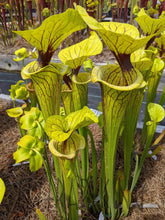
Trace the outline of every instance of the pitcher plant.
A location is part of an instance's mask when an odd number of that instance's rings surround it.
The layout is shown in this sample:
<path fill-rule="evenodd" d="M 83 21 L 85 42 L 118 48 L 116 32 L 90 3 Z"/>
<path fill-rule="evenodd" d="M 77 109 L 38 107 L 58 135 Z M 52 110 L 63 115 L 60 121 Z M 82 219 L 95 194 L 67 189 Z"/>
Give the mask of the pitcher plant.
<path fill-rule="evenodd" d="M 75 4 L 75 9 L 68 9 L 63 13 L 51 16 L 43 21 L 42 25 L 34 30 L 15 31 L 37 49 L 38 53 L 37 60 L 30 63 L 22 69 L 21 74 L 23 79 L 27 81 L 27 86 L 20 80 L 16 85 L 11 87 L 11 96 L 14 102 L 16 98 L 23 99 L 26 104 L 7 110 L 8 115 L 17 119 L 21 134 L 21 138 L 14 156 L 16 163 L 28 160 L 30 170 L 34 172 L 44 166 L 58 213 L 60 219 L 70 220 L 79 219 L 79 191 L 81 192 L 85 207 L 89 211 L 92 206 L 92 211 L 96 216 L 101 209 L 106 219 L 117 219 L 128 215 L 131 202 L 131 196 L 140 174 L 145 159 L 151 146 L 157 124 L 164 118 L 164 108 L 154 103 L 156 92 L 164 67 L 164 42 L 165 18 L 154 19 L 149 17 L 142 9 L 137 15 L 136 19 L 144 35 L 133 25 L 115 22 L 99 22 L 89 15 L 83 7 Z M 92 71 L 82 71 L 81 67 L 90 57 L 101 53 L 103 47 L 102 40 L 116 58 L 116 63 L 93 67 L 91 64 Z M 88 38 L 76 44 L 61 50 L 58 55 L 62 63 L 54 63 L 52 59 L 54 52 L 65 39 L 74 32 L 87 28 L 91 30 Z M 100 83 L 102 102 L 99 108 L 103 114 L 98 118 L 88 107 L 88 83 Z M 141 149 L 138 153 L 134 142 L 138 118 L 146 87 L 147 89 L 147 99 L 146 112 L 142 134 Z M 93 123 L 98 123 L 102 128 L 101 165 L 100 176 L 97 167 L 97 156 L 92 133 L 87 127 Z M 57 185 L 55 184 L 47 154 L 48 149 L 52 154 Z M 116 157 L 118 153 L 123 156 L 123 167 L 119 167 L 116 163 Z M 89 137 L 91 141 L 92 166 L 89 165 L 89 150 L 88 141 Z M 159 101 L 162 106 L 165 99 L 165 88 Z M 46 219 L 41 212 L 37 209 L 38 217 Z M 100 205 L 96 202 L 99 194 Z M 98 188 L 98 178 L 101 183 Z M 26 54 L 23 59 L 30 55 Z"/>
<path fill-rule="evenodd" d="M 142 73 L 137 69 L 133 67 L 130 57 L 133 52 L 148 45 L 155 39 L 157 35 L 161 33 L 164 26 L 163 22 L 161 19 L 159 27 L 145 37 L 140 37 L 140 34 L 137 28 L 128 24 L 115 23 L 111 22 L 98 22 L 93 18 L 88 16 L 87 12 L 80 6 L 75 6 L 77 10 L 90 28 L 98 32 L 104 42 L 114 55 L 118 63 L 118 64 L 95 67 L 92 72 L 92 81 L 100 83 L 102 95 L 102 103 L 104 131 L 104 170 L 102 178 L 105 183 L 106 192 L 107 202 L 107 206 L 105 210 L 104 215 L 109 218 L 114 219 L 118 216 L 118 208 L 119 204 L 116 203 L 115 192 L 115 162 L 116 154 L 121 133 L 124 141 L 124 178 L 125 185 L 123 193 L 123 210 L 121 214 L 125 216 L 128 214 L 128 208 L 131 202 L 130 197 L 129 179 L 131 170 L 131 164 L 133 147 L 133 143 L 140 107 L 143 99 L 146 82 L 144 81 Z M 125 128 L 122 130 L 123 123 Z M 100 198 L 104 198 L 103 194 Z M 125 207 L 126 203 L 128 207 Z M 126 198 L 127 204 L 125 201 Z"/>
<path fill-rule="evenodd" d="M 147 36 L 147 35 L 154 34 L 153 38 L 147 43 L 145 47 L 147 55 L 153 62 L 151 67 L 146 75 L 147 78 L 144 80 L 147 80 L 148 86 L 147 84 L 148 89 L 147 96 L 145 113 L 143 130 L 142 131 L 142 137 L 141 144 L 144 145 L 146 140 L 147 127 L 146 122 L 150 119 L 147 107 L 150 102 L 154 102 L 156 97 L 156 92 L 163 72 L 164 66 L 164 62 L 162 58 L 163 49 L 164 47 L 162 41 L 163 37 L 163 33 L 162 33 L 165 29 L 165 20 L 162 16 L 162 19 L 161 16 L 157 19 L 152 18 L 148 15 L 147 15 L 143 9 L 138 13 L 136 20 L 144 34 Z M 152 44 L 154 40 L 159 43 L 153 47 Z M 161 33 L 161 37 L 157 38 L 156 37 Z"/>
<path fill-rule="evenodd" d="M 91 56 L 97 55 L 97 54 L 101 53 L 103 47 L 101 41 L 95 32 L 90 32 L 91 36 L 89 38 L 82 41 L 81 42 L 64 49 L 60 51 L 58 56 L 63 63 L 67 65 L 72 69 L 71 80 L 72 78 L 71 85 L 72 91 L 70 94 L 70 90 L 64 92 L 66 93 L 62 95 L 64 103 L 63 101 L 64 108 L 67 104 L 64 100 L 64 95 L 65 97 L 65 101 L 67 96 L 71 97 L 70 101 L 70 105 L 72 105 L 75 111 L 82 109 L 85 106 L 87 106 L 88 96 L 88 85 L 91 81 L 91 73 L 89 72 L 79 72 L 80 69 L 84 62 L 85 61 Z M 86 205 L 88 208 L 88 204 L 87 200 L 88 196 L 89 168 L 89 156 L 88 137 L 88 133 L 87 128 L 84 127 L 79 129 L 79 134 L 81 134 L 85 139 L 85 148 L 81 150 L 81 166 L 82 172 L 81 181 L 80 185 L 82 185 L 83 197 Z M 93 179 L 94 192 L 93 199 L 97 196 L 96 185 L 97 178 Z M 96 174 L 92 176 L 97 176 L 96 161 L 94 163 L 95 170 L 94 168 L 92 168 L 94 173 Z M 95 148 L 91 151 L 95 154 Z M 66 89 L 66 84 L 65 87 Z"/>
<path fill-rule="evenodd" d="M 70 35 L 74 32 L 82 29 L 86 27 L 85 23 L 82 20 L 78 13 L 74 9 L 70 9 L 65 12 L 61 14 L 51 16 L 44 21 L 40 27 L 34 30 L 18 31 L 16 33 L 23 37 L 27 41 L 38 50 L 38 60 L 31 63 L 22 69 L 22 79 L 28 79 L 30 78 L 33 82 L 34 86 L 39 102 L 41 108 L 45 119 L 49 116 L 55 114 L 59 114 L 60 105 L 61 89 L 63 78 L 63 76 L 69 72 L 68 66 L 62 64 L 56 63 L 51 63 L 52 56 L 61 43 L 63 41 Z"/>

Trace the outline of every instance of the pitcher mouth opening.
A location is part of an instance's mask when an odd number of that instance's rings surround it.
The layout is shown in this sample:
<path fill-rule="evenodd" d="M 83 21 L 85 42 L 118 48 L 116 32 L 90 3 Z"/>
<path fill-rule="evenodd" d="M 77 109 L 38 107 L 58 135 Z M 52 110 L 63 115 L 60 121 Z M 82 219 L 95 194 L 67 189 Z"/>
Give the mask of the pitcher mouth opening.
<path fill-rule="evenodd" d="M 34 61 L 28 64 L 22 69 L 21 74 L 21 75 L 23 79 L 27 79 L 31 78 L 31 76 L 41 72 L 44 72 L 44 69 L 46 72 L 45 68 L 46 69 L 50 66 L 51 68 L 51 64 L 49 64 L 46 66 L 45 67 L 41 67 L 38 61 Z"/>
<path fill-rule="evenodd" d="M 42 69 L 44 68 L 40 68 L 38 61 L 34 61 L 28 64 L 22 69 L 21 74 L 23 79 L 25 79 L 32 78 L 30 76 L 33 74 L 35 74 L 41 70 Z"/>
<path fill-rule="evenodd" d="M 116 90 L 123 91 L 129 91 L 134 89 L 138 89 L 142 88 L 146 86 L 146 82 L 144 81 L 143 76 L 137 69 L 131 69 L 135 72 L 136 70 L 136 77 L 132 78 L 129 84 L 124 85 L 124 83 L 123 82 L 121 86 L 119 83 L 121 82 L 119 77 L 118 83 L 115 82 L 113 85 L 113 80 L 114 78 L 115 79 L 114 75 L 112 76 L 113 78 L 111 81 L 110 78 L 110 74 L 113 73 L 113 69 L 116 70 L 115 67 L 117 67 L 117 65 L 113 65 L 109 64 L 111 65 L 107 65 L 99 67 L 95 67 L 92 72 L 91 79 L 92 77 L 92 82 L 94 83 L 98 82 L 111 88 Z M 107 69 L 108 67 L 111 72 L 110 72 L 107 71 Z M 106 70 L 107 72 L 103 72 Z M 131 82 L 132 81 L 134 82 Z"/>
<path fill-rule="evenodd" d="M 82 73 L 78 73 L 78 75 L 73 75 L 72 80 L 75 84 L 81 84 L 79 85 L 86 84 L 87 84 L 91 82 L 91 74 L 87 72 L 80 72 Z"/>

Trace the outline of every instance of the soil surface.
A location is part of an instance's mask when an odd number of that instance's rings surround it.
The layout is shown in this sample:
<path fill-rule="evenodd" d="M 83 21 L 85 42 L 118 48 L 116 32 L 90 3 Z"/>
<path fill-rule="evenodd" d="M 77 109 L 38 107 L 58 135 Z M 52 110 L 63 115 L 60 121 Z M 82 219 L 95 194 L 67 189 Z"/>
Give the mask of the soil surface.
<path fill-rule="evenodd" d="M 0 177 L 4 180 L 6 187 L 6 192 L 0 208 L 0 220 L 31 220 L 38 219 L 36 215 L 36 208 L 40 209 L 47 218 L 49 220 L 58 219 L 56 210 L 48 182 L 46 176 L 44 168 L 42 168 L 37 172 L 31 173 L 29 170 L 28 164 L 22 164 L 18 166 L 14 166 L 14 161 L 12 157 L 17 148 L 17 143 L 20 137 L 16 121 L 12 118 L 8 117 L 5 111 L 11 107 L 11 103 L 0 99 L 0 106 L 2 107 L 0 110 Z M 156 160 L 148 157 L 145 163 L 137 185 L 132 196 L 132 202 L 139 202 L 140 205 L 131 208 L 129 215 L 126 220 L 165 220 L 165 186 L 164 188 L 165 180 L 165 147 L 163 143 L 162 151 L 158 155 Z M 101 129 L 95 124 L 90 127 L 94 136 L 98 157 L 98 169 L 100 169 L 101 134 Z M 27 47 L 29 50 L 29 45 L 22 40 L 18 38 L 16 44 L 7 48 L 0 46 L 0 53 L 13 54 L 15 50 L 23 46 Z M 103 53 L 95 57 L 93 61 L 98 62 L 109 61 L 113 59 L 112 55 L 106 47 L 104 47 Z M 84 218 L 93 220 L 98 219 L 85 212 L 80 203 L 80 209 Z M 159 208 L 141 208 L 141 204 L 157 204 Z M 49 157 L 53 168 L 53 162 L 50 155 Z M 58 51 L 53 55 L 57 58 Z"/>

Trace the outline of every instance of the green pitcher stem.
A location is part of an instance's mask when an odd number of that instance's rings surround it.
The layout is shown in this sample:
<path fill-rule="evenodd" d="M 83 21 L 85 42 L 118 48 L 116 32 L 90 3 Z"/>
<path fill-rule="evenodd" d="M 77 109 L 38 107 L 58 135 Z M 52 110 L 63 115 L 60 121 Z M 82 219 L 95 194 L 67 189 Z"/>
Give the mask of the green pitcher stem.
<path fill-rule="evenodd" d="M 105 174 L 105 179 L 107 198 L 108 201 L 107 206 L 107 213 L 109 217 L 111 214 L 111 220 L 115 219 L 116 214 L 115 199 L 115 166 L 116 156 L 120 127 L 123 117 L 125 113 L 130 93 L 131 92 L 125 91 L 127 92 L 111 89 L 104 85 L 103 84 L 101 88 L 102 92 L 102 106 L 103 110 L 104 130 L 104 152 Z M 121 101 L 122 99 L 122 103 L 121 105 Z"/>
<path fill-rule="evenodd" d="M 61 203 L 62 213 L 62 214 L 64 218 L 65 220 L 66 218 L 66 208 L 65 199 L 64 186 L 64 182 L 62 174 L 62 172 L 58 157 L 57 157 L 53 155 L 54 166 L 56 174 L 57 183 L 58 191 Z"/>
<path fill-rule="evenodd" d="M 159 103 L 162 107 L 164 105 L 165 101 L 165 86 L 164 86 L 161 96 L 159 100 L 159 101 L 158 105 Z"/>
<path fill-rule="evenodd" d="M 26 134 L 25 130 L 21 128 L 20 122 L 18 120 L 18 126 L 20 133 L 21 137 L 22 137 Z"/>
<path fill-rule="evenodd" d="M 97 154 L 94 141 L 93 135 L 91 131 L 87 128 L 87 132 L 90 138 L 91 143 L 92 157 L 92 175 L 93 191 L 93 197 L 96 198 L 97 194 L 97 175 L 98 177 L 97 172 Z"/>
<path fill-rule="evenodd" d="M 100 175 L 99 188 L 100 204 L 104 217 L 105 215 L 105 206 L 104 202 L 105 190 L 105 171 L 104 156 L 104 128 L 102 128 L 102 144 L 101 159 L 101 168 Z"/>
<path fill-rule="evenodd" d="M 13 107 L 15 108 L 16 107 L 15 102 L 13 99 Z"/>
<path fill-rule="evenodd" d="M 88 187 L 89 165 L 89 160 L 88 145 L 87 132 L 86 128 L 80 128 L 79 130 L 79 134 L 83 136 L 85 139 L 86 146 L 85 147 L 82 151 L 81 149 L 81 160 L 82 178 L 82 189 L 84 201 L 85 206 L 88 208 L 87 196 L 88 190 L 87 185 Z M 74 82 L 73 83 L 72 96 L 73 100 L 74 108 L 75 111 L 79 110 L 85 106 L 87 105 L 87 99 L 88 87 L 87 83 L 83 84 L 78 84 Z"/>
<path fill-rule="evenodd" d="M 80 128 L 79 130 L 79 134 L 83 136 L 85 140 L 86 145 L 84 149 L 82 150 L 81 151 L 81 158 L 82 174 L 82 181 L 84 202 L 86 206 L 87 207 L 88 207 L 87 196 L 88 190 L 87 186 L 88 187 L 89 170 L 89 164 L 88 145 L 87 132 L 86 128 Z"/>
<path fill-rule="evenodd" d="M 106 190 L 108 201 L 107 206 L 107 212 L 108 216 L 112 215 L 112 219 L 116 218 L 115 217 L 115 200 L 114 181 L 114 177 L 115 165 L 117 146 L 116 148 L 117 134 L 117 130 L 115 135 L 114 133 L 113 135 L 113 128 L 110 126 L 109 126 L 111 123 L 111 118 L 109 118 L 109 115 L 106 110 L 103 111 L 104 117 L 104 140 L 104 156 L 105 178 Z M 108 106 L 105 106 L 105 110 L 107 107 Z"/>
<path fill-rule="evenodd" d="M 105 133 L 104 148 L 104 159 L 105 167 L 106 187 L 106 191 L 108 198 L 108 205 L 107 212 L 108 216 L 112 215 L 112 219 L 116 218 L 115 217 L 115 199 L 114 182 L 114 174 L 115 168 L 116 150 L 117 152 L 116 145 L 116 138 L 109 135 Z M 106 136 L 108 137 L 106 140 Z M 105 129 L 106 131 L 106 128 Z"/>
<path fill-rule="evenodd" d="M 131 170 L 132 162 L 132 156 L 134 151 L 133 146 L 134 140 L 137 124 L 139 113 L 144 95 L 144 88 L 140 88 L 142 89 L 137 89 L 131 92 L 130 100 L 128 104 L 125 116 L 125 124 L 123 133 L 124 145 L 124 171 L 125 185 L 125 189 L 128 189 L 129 187 L 129 183 Z"/>
<path fill-rule="evenodd" d="M 142 131 L 141 144 L 143 148 L 144 145 L 146 140 L 147 132 L 147 127 L 146 122 L 150 120 L 149 114 L 147 109 L 148 105 L 150 102 L 154 102 L 155 101 L 157 88 L 159 84 L 162 73 L 158 72 L 154 72 L 153 74 L 152 72 L 152 76 L 153 77 L 149 78 L 148 83 L 147 100 L 146 103 L 145 114 L 143 127 Z"/>
<path fill-rule="evenodd" d="M 77 156 L 76 161 L 76 169 L 77 181 L 78 185 L 79 183 L 79 187 L 80 189 L 82 194 L 82 180 L 81 175 L 80 162 Z"/>
<path fill-rule="evenodd" d="M 156 129 L 156 125 L 157 127 L 156 123 L 152 122 L 154 123 L 148 127 L 147 130 L 147 137 L 146 144 L 141 157 L 139 165 L 137 169 L 137 171 L 134 176 L 133 179 L 131 187 L 131 192 L 132 192 L 138 180 L 139 176 L 141 172 L 142 167 L 144 163 L 144 161 L 146 157 L 150 146 L 151 146 L 152 140 L 153 137 Z"/>
<path fill-rule="evenodd" d="M 68 211 L 68 220 L 77 220 L 78 218 L 78 190 L 76 177 L 73 169 L 71 168 L 70 169 L 65 167 L 65 160 L 67 159 L 60 159 L 60 165 L 62 170 L 64 183 L 65 188 L 65 192 L 67 201 Z M 74 161 L 67 160 L 67 163 L 69 163 L 72 168 L 74 162 Z"/>

